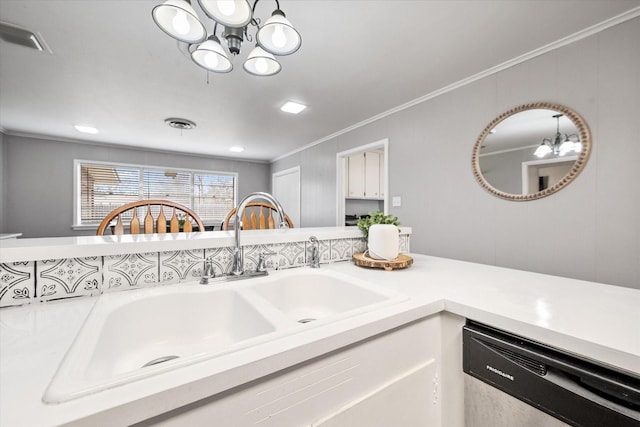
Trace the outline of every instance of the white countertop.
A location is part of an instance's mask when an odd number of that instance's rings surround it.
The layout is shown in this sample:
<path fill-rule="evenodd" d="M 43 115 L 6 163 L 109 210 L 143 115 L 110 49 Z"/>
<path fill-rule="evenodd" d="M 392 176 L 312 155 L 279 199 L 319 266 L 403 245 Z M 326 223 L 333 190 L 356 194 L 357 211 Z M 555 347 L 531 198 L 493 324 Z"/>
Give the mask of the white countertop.
<path fill-rule="evenodd" d="M 13 239 L 15 239 L 22 236 L 22 233 L 6 233 L 4 234 L 0 234 L 0 240 Z"/>
<path fill-rule="evenodd" d="M 411 268 L 389 272 L 360 268 L 346 261 L 320 267 L 355 276 L 373 283 L 395 289 L 409 296 L 408 301 L 255 346 L 57 405 L 44 404 L 41 399 L 57 368 L 97 298 L 88 298 L 0 309 L 0 426 L 58 425 L 79 420 L 87 425 L 96 425 L 108 418 L 110 425 L 129 424 L 226 390 L 398 326 L 445 310 L 639 374 L 640 368 L 640 291 L 631 289 L 421 255 L 413 255 L 415 262 Z"/>

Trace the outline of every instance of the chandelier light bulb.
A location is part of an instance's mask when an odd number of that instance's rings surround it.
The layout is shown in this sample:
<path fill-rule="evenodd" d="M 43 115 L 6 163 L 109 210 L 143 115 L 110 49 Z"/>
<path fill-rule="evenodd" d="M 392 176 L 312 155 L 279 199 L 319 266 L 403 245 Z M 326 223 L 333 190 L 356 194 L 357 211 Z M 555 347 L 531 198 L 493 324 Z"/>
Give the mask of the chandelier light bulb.
<path fill-rule="evenodd" d="M 172 21 L 172 24 L 176 32 L 181 35 L 185 35 L 189 33 L 190 27 L 186 14 L 183 10 L 177 9 L 175 16 Z"/>
<path fill-rule="evenodd" d="M 281 70 L 281 66 L 275 59 L 273 55 L 265 51 L 257 45 L 251 52 L 242 67 L 250 74 L 258 76 L 270 76 L 276 74 Z"/>
<path fill-rule="evenodd" d="M 282 48 L 287 44 L 287 38 L 282 25 L 276 25 L 272 36 L 272 41 L 275 47 Z"/>
<path fill-rule="evenodd" d="M 260 27 L 256 34 L 256 40 L 259 46 L 269 53 L 276 55 L 288 55 L 293 53 L 299 49 L 301 44 L 301 37 L 281 10 L 279 8 L 273 12 L 271 17 Z"/>
<path fill-rule="evenodd" d="M 219 10 L 223 15 L 227 16 L 231 16 L 236 12 L 236 8 L 235 1 L 233 0 L 217 0 L 217 5 Z"/>
<path fill-rule="evenodd" d="M 552 152 L 551 148 L 547 145 L 543 143 L 538 147 L 534 153 L 535 157 L 541 158 Z"/>
<path fill-rule="evenodd" d="M 203 12 L 210 18 L 227 28 L 243 28 L 250 24 L 252 17 L 252 8 L 247 0 L 197 0 Z"/>
<path fill-rule="evenodd" d="M 207 36 L 206 29 L 202 23 L 198 18 L 196 12 L 187 0 L 167 0 L 152 9 L 152 17 L 157 26 L 164 32 L 173 38 L 181 42 L 192 44 L 203 42 Z"/>
<path fill-rule="evenodd" d="M 574 145 L 573 150 L 574 148 L 574 152 L 579 153 L 582 151 L 582 143 L 580 142 L 575 142 Z"/>
<path fill-rule="evenodd" d="M 268 70 L 268 64 L 265 58 L 257 58 L 255 63 L 255 67 L 257 71 L 261 74 L 265 74 Z"/>
<path fill-rule="evenodd" d="M 217 36 L 212 35 L 204 42 L 191 51 L 191 57 L 195 63 L 207 70 L 220 73 L 226 73 L 231 71 L 233 67 L 221 45 Z"/>
<path fill-rule="evenodd" d="M 204 57 L 204 61 L 207 67 L 211 69 L 215 69 L 219 64 L 218 54 L 217 54 L 213 52 L 207 52 Z"/>

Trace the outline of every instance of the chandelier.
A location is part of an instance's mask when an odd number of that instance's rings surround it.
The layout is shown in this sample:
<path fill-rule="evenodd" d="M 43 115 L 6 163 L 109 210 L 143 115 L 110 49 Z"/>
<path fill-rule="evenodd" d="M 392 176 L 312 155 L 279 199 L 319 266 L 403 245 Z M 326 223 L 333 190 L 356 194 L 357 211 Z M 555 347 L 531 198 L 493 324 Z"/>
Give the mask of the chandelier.
<path fill-rule="evenodd" d="M 201 67 L 209 71 L 220 73 L 228 73 L 233 69 L 233 65 L 217 34 L 219 24 L 223 28 L 221 36 L 225 42 L 228 52 L 235 56 L 239 54 L 244 40 L 252 42 L 254 38 L 248 31 L 251 25 L 256 27 L 255 39 L 256 43 L 243 65 L 244 70 L 255 76 L 269 76 L 279 73 L 281 66 L 273 55 L 280 56 L 292 54 L 300 48 L 301 36 L 280 9 L 279 1 L 275 0 L 276 9 L 263 25 L 260 19 L 253 16 L 259 0 L 254 1 L 252 8 L 248 0 L 196 0 L 202 13 L 215 22 L 212 33 L 208 34 L 202 20 L 189 0 L 167 0 L 153 8 L 152 15 L 155 22 L 164 32 L 178 41 L 186 43 L 192 60 Z"/>
<path fill-rule="evenodd" d="M 557 120 L 557 130 L 555 136 L 552 138 L 544 138 L 540 146 L 539 145 L 533 154 L 540 159 L 551 153 L 555 155 L 562 156 L 572 152 L 580 153 L 582 149 L 582 145 L 577 134 L 564 134 L 560 133 L 559 121 L 563 114 L 558 114 L 551 116 Z"/>

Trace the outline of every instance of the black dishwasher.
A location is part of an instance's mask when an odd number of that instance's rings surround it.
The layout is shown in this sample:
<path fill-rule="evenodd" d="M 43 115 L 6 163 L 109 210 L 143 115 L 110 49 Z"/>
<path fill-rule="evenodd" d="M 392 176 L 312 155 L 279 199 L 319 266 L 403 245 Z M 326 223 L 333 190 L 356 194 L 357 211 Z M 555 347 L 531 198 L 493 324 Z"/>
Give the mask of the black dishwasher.
<path fill-rule="evenodd" d="M 640 427 L 640 377 L 633 373 L 619 370 L 489 326 L 470 321 L 463 328 L 463 370 L 465 374 L 465 423 L 467 427 L 528 426 L 557 426 L 566 425 L 586 427 Z"/>

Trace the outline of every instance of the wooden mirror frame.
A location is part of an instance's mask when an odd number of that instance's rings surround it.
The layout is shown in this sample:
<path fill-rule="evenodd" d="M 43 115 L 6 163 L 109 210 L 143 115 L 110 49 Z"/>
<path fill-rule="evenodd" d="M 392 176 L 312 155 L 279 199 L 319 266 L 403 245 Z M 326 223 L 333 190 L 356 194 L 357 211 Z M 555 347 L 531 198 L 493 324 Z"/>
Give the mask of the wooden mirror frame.
<path fill-rule="evenodd" d="M 500 198 L 513 201 L 526 201 L 539 199 L 550 195 L 557 192 L 574 180 L 584 168 L 589 157 L 592 147 L 591 133 L 585 120 L 575 111 L 565 106 L 559 104 L 544 102 L 537 102 L 521 105 L 509 110 L 499 116 L 486 126 L 478 138 L 473 148 L 472 162 L 473 174 L 480 185 L 486 190 L 492 194 Z M 483 176 L 479 165 L 480 150 L 486 138 L 496 126 L 504 120 L 520 112 L 533 109 L 545 109 L 557 111 L 562 113 L 571 120 L 578 130 L 582 145 L 582 149 L 578 157 L 570 171 L 558 182 L 552 186 L 544 190 L 529 194 L 512 194 L 501 191 L 493 187 Z"/>

